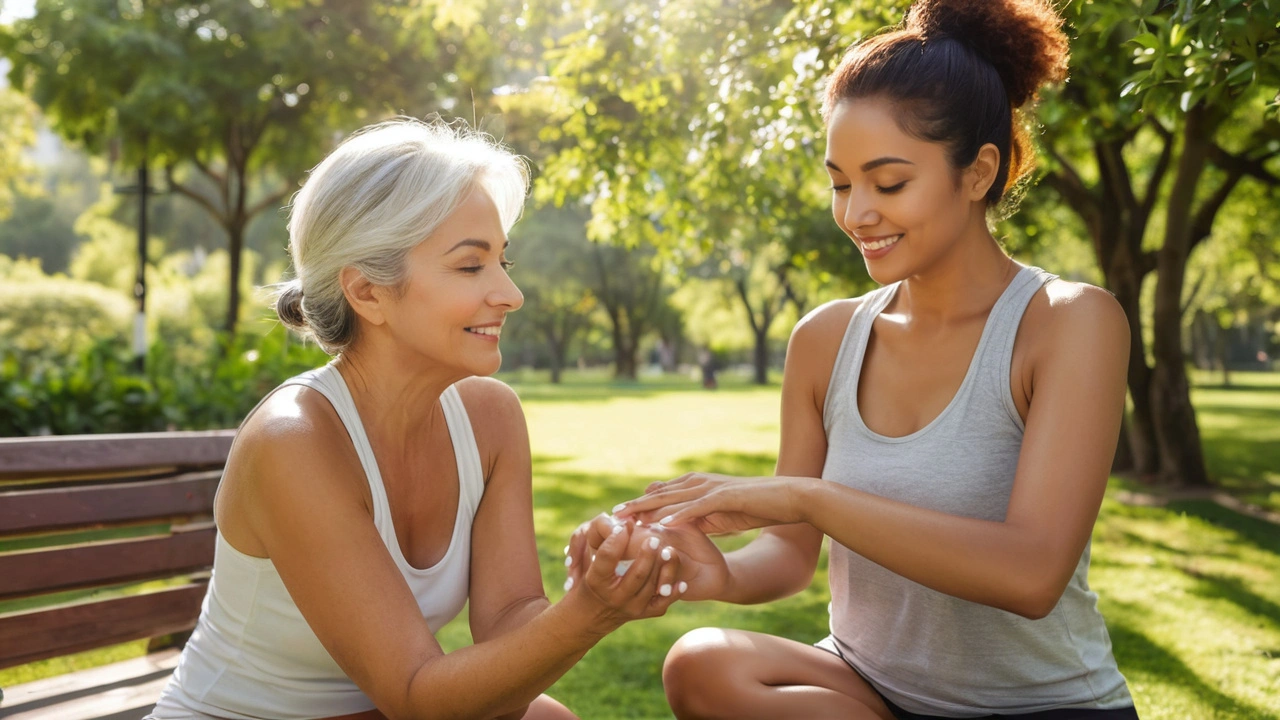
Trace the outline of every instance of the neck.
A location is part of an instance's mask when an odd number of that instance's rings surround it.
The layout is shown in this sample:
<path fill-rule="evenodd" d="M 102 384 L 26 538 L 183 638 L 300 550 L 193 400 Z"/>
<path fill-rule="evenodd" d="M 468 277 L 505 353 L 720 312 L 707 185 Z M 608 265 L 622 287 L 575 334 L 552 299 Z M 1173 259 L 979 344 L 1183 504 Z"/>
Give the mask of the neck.
<path fill-rule="evenodd" d="M 925 270 L 904 280 L 895 299 L 898 311 L 911 315 L 913 319 L 941 323 L 978 314 L 985 314 L 1009 283 L 1019 266 L 1003 250 L 989 232 L 983 218 L 980 226 L 970 228 L 952 250 Z"/>
<path fill-rule="evenodd" d="M 436 366 L 425 366 L 421 357 L 389 343 L 366 335 L 342 353 L 334 363 L 348 387 L 367 433 L 371 436 L 404 442 L 409 438 L 422 437 L 421 433 L 443 419 L 439 400 L 445 389 L 465 377 L 457 371 Z"/>

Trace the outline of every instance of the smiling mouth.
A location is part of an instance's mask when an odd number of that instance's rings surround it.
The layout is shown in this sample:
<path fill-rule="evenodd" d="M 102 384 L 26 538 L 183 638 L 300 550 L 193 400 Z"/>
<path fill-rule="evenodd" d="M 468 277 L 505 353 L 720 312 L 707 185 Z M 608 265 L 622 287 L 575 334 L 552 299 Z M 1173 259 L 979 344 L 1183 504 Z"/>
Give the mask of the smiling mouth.
<path fill-rule="evenodd" d="M 878 250 L 886 248 L 898 242 L 903 236 L 903 233 L 891 236 L 882 239 L 870 242 L 863 241 L 862 245 L 865 250 Z"/>
<path fill-rule="evenodd" d="M 465 328 L 466 331 L 471 333 L 489 336 L 499 337 L 501 333 L 501 326 L 488 326 L 486 327 L 475 327 Z"/>

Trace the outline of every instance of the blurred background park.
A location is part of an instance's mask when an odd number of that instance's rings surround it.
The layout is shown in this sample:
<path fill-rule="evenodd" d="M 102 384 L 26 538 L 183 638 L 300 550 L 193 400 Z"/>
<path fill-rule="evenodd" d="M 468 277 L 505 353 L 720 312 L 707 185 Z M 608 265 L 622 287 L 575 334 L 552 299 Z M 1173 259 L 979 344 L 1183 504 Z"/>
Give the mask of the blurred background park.
<path fill-rule="evenodd" d="M 501 139 L 530 160 L 534 187 L 508 253 L 527 302 L 505 325 L 503 374 L 526 402 L 535 459 L 537 522 L 548 588 L 560 592 L 560 547 L 578 522 L 688 468 L 767 475 L 776 456 L 778 383 L 786 340 L 797 318 L 825 301 L 872 289 L 859 255 L 831 220 L 819 104 L 823 79 L 850 43 L 902 17 L 903 0 L 364 0 L 0 0 L 0 436 L 230 428 L 276 383 L 328 359 L 275 322 L 263 287 L 289 276 L 285 206 L 309 167 L 357 127 L 394 115 L 460 117 Z M 1143 718 L 1280 718 L 1280 205 L 1280 0 L 1070 0 L 1059 3 L 1073 39 L 1070 81 L 1044 94 L 1030 125 L 1041 163 L 1017 214 L 992 222 L 1015 258 L 1115 292 L 1131 322 L 1130 406 L 1113 479 L 1095 536 L 1093 583 Z M 825 568 L 808 591 L 788 601 L 752 608 L 689 604 L 611 636 L 551 691 L 584 717 L 669 717 L 657 676 L 664 650 L 684 631 L 704 624 L 745 627 L 815 642 L 827 632 Z M 0 672 L 0 686 L 142 651 L 129 646 Z M 467 641 L 465 622 L 441 633 L 452 647 Z"/>

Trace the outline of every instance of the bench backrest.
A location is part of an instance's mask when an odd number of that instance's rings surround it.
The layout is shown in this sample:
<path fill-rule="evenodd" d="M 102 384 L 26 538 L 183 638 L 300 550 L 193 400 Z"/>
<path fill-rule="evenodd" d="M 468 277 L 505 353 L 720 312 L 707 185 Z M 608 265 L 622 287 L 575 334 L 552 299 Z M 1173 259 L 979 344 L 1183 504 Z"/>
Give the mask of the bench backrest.
<path fill-rule="evenodd" d="M 0 439 L 0 668 L 12 666 L 118 643 L 185 633 L 195 626 L 214 554 L 213 499 L 235 432 L 227 431 L 153 433 Z"/>

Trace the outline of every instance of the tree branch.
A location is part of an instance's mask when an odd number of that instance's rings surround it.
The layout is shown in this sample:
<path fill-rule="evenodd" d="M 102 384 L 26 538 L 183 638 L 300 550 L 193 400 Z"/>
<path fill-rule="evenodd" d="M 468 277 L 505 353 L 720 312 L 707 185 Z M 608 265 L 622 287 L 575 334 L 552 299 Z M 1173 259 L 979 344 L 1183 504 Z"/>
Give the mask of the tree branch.
<path fill-rule="evenodd" d="M 1193 216 L 1189 249 L 1193 249 L 1211 234 L 1212 226 L 1218 212 L 1243 176 L 1238 168 L 1229 172 L 1227 177 L 1212 195 L 1202 203 Z"/>
<path fill-rule="evenodd" d="M 287 197 L 293 188 L 285 187 L 258 202 L 249 208 L 246 214 L 246 219 L 251 219 L 255 217 L 260 213 L 278 204 Z"/>
<path fill-rule="evenodd" d="M 172 191 L 189 198 L 205 209 L 209 214 L 219 221 L 220 225 L 225 225 L 223 214 L 218 210 L 212 202 L 202 195 L 194 190 L 176 181 L 173 177 L 172 170 L 172 166 L 166 166 L 166 181 L 168 186 Z"/>
<path fill-rule="evenodd" d="M 1163 147 L 1160 155 L 1149 177 L 1144 195 L 1141 204 L 1141 211 L 1144 218 L 1150 217 L 1158 198 L 1159 188 L 1170 165 L 1175 140 L 1171 132 L 1164 128 L 1159 121 L 1153 118 L 1149 118 L 1151 124 L 1161 136 L 1163 140 Z"/>
<path fill-rule="evenodd" d="M 1231 173 L 1237 172 L 1242 175 L 1246 175 L 1262 181 L 1272 186 L 1280 186 L 1280 178 L 1268 171 L 1265 166 L 1265 162 L 1275 157 L 1280 153 L 1274 152 L 1253 159 L 1230 153 L 1216 144 L 1210 144 L 1209 153 L 1209 160 L 1216 166 Z"/>

